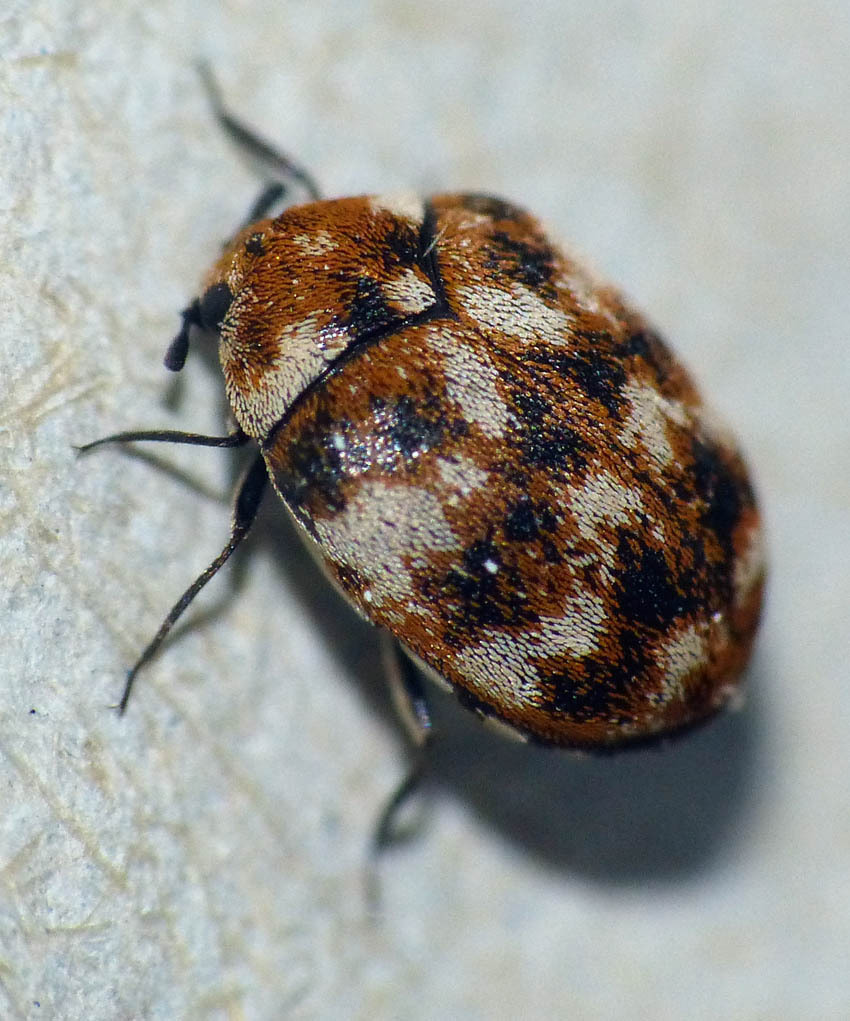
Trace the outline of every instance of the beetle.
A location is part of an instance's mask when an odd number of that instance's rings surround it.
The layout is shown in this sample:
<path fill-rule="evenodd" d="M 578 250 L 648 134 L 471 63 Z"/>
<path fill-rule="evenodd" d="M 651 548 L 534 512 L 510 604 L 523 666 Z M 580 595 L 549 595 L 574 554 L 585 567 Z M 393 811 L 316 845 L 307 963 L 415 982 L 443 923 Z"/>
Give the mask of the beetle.
<path fill-rule="evenodd" d="M 383 816 L 377 843 L 387 840 L 392 814 L 417 780 L 431 728 L 419 668 L 453 690 L 466 707 L 515 738 L 578 750 L 613 751 L 667 738 L 705 722 L 733 700 L 752 648 L 762 599 L 764 557 L 760 517 L 748 472 L 735 443 L 703 403 L 690 376 L 640 312 L 556 244 L 533 216 L 509 202 L 483 194 L 400 195 L 323 199 L 309 174 L 232 118 L 208 73 L 205 80 L 222 128 L 279 172 L 209 272 L 164 360 L 169 370 L 182 370 L 193 334 L 215 335 L 235 431 L 221 438 L 166 431 L 119 433 L 87 445 L 147 440 L 225 447 L 250 444 L 258 450 L 236 496 L 231 535 L 223 550 L 177 602 L 128 675 L 119 709 L 125 711 L 138 670 L 155 654 L 173 624 L 246 536 L 269 481 L 327 573 L 357 611 L 391 637 L 395 680 L 420 756 Z M 268 216 L 283 193 L 283 180 L 301 185 L 309 200 Z"/>

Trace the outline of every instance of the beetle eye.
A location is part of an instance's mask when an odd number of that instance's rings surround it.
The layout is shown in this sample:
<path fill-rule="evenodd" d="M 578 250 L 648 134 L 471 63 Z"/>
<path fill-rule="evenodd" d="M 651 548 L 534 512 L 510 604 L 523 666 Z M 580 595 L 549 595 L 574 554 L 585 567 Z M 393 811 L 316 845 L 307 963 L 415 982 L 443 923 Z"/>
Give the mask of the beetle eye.
<path fill-rule="evenodd" d="M 233 300 L 234 295 L 226 283 L 216 283 L 207 289 L 199 301 L 198 316 L 202 328 L 210 330 L 219 330 L 223 320 Z"/>

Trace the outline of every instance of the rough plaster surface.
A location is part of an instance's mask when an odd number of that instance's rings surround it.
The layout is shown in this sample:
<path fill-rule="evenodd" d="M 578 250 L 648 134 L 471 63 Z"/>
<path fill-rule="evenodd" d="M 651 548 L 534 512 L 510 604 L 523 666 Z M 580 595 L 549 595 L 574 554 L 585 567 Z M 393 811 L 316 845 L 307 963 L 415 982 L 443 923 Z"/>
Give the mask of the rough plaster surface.
<path fill-rule="evenodd" d="M 81 1019 L 834 1018 L 850 1017 L 850 741 L 850 447 L 848 323 L 850 20 L 846 3 L 543 2 L 539 3 L 330 3 L 6 1 L 0 14 L 0 627 L 0 1017 Z M 106 451 L 78 460 L 70 446 L 120 427 L 223 428 L 220 386 L 212 361 L 196 350 L 179 380 L 162 370 L 160 358 L 199 275 L 248 206 L 258 183 L 213 126 L 191 62 L 200 54 L 212 61 L 236 110 L 314 168 L 329 195 L 411 187 L 491 189 L 534 207 L 653 314 L 742 437 L 755 466 L 769 523 L 772 571 L 767 615 L 745 710 L 666 752 L 598 762 L 517 748 L 485 733 L 442 697 L 433 797 L 422 836 L 382 862 L 383 920 L 370 921 L 362 896 L 364 851 L 375 813 L 403 770 L 403 743 L 383 698 L 372 636 L 329 594 L 277 509 L 269 506 L 246 554 L 206 594 L 141 682 L 126 718 L 111 712 L 125 670 L 181 589 L 222 545 L 238 457 L 211 450 Z"/>

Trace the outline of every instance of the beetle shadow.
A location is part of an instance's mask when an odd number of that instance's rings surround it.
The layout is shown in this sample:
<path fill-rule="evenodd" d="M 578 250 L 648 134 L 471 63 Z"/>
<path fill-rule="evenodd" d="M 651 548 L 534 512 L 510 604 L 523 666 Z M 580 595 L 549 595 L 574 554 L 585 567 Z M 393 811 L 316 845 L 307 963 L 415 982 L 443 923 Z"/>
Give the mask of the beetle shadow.
<path fill-rule="evenodd" d="M 702 873 L 735 842 L 735 833 L 759 793 L 758 761 L 761 678 L 766 669 L 757 658 L 748 675 L 747 701 L 740 711 L 727 713 L 682 738 L 614 755 L 586 756 L 511 741 L 487 728 L 447 693 L 429 683 L 427 689 L 434 727 L 433 753 L 428 764 L 428 787 L 461 799 L 487 825 L 545 865 L 609 885 L 680 881 Z M 287 516 L 273 505 L 264 508 L 261 543 L 269 547 L 285 582 L 312 618 L 346 673 L 353 674 L 370 706 L 398 732 L 400 741 L 406 743 L 405 731 L 396 718 L 382 673 L 377 632 L 360 618 L 328 584 Z"/>
<path fill-rule="evenodd" d="M 736 832 L 763 788 L 758 773 L 760 687 L 757 668 L 750 673 L 746 705 L 739 712 L 729 712 L 693 732 L 659 744 L 614 754 L 578 756 L 545 748 L 502 742 L 497 734 L 479 739 L 467 722 L 446 707 L 439 717 L 440 741 L 435 743 L 439 778 L 461 793 L 476 813 L 490 825 L 548 865 L 578 873 L 594 881 L 616 885 L 687 880 L 705 871 L 736 842 Z"/>

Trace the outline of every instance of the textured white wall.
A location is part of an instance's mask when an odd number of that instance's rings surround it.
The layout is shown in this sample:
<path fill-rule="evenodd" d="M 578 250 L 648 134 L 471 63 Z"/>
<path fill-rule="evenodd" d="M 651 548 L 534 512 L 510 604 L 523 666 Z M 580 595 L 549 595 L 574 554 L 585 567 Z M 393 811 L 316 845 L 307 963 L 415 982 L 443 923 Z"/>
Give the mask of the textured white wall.
<path fill-rule="evenodd" d="M 323 3 L 7 0 L 0 18 L 0 903 L 0 1017 L 80 1019 L 151 1018 L 786 1018 L 850 1016 L 850 901 L 848 897 L 850 726 L 850 450 L 847 247 L 850 230 L 850 21 L 845 3 L 539 2 Z M 403 745 L 382 691 L 372 636 L 327 591 L 273 504 L 238 565 L 218 579 L 140 682 L 126 718 L 111 713 L 125 670 L 184 586 L 223 543 L 237 458 L 225 452 L 179 449 L 75 458 L 71 446 L 117 428 L 156 426 L 218 431 L 224 418 L 214 363 L 196 350 L 177 381 L 160 361 L 198 277 L 252 200 L 257 182 L 213 125 L 191 61 L 209 58 L 239 114 L 310 165 L 328 193 L 468 187 L 502 193 L 537 210 L 649 310 L 742 437 L 756 470 L 770 527 L 772 586 L 747 709 L 668 751 L 592 762 L 501 744 L 442 698 L 433 808 L 421 839 L 383 861 L 384 921 L 370 923 L 360 890 L 365 846 L 377 810 L 403 770 Z"/>

